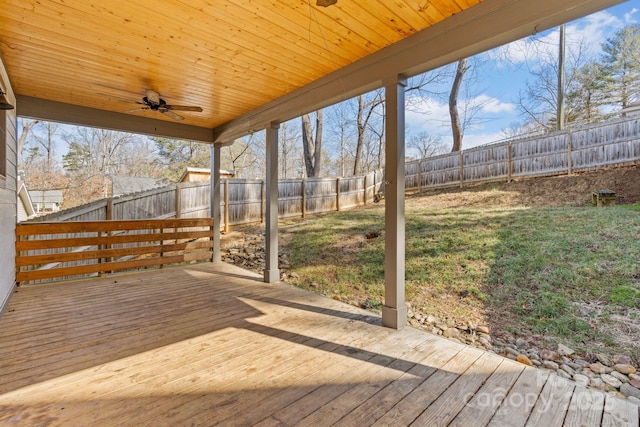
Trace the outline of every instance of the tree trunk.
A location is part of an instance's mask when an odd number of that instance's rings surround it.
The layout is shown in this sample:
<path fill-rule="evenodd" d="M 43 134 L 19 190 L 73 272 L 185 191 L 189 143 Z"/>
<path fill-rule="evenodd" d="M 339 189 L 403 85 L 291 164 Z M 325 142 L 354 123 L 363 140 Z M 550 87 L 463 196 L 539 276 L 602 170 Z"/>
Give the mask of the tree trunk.
<path fill-rule="evenodd" d="M 304 160 L 307 177 L 316 177 L 320 176 L 321 162 L 322 123 L 322 110 L 316 111 L 315 141 L 311 124 L 310 115 L 306 114 L 302 116 L 302 137 L 304 156 Z"/>
<path fill-rule="evenodd" d="M 459 61 L 458 63 L 456 72 L 449 98 L 449 110 L 451 121 L 453 143 L 452 152 L 456 152 L 462 150 L 462 142 L 463 134 L 458 111 L 457 102 L 460 87 L 467 69 L 467 60 L 466 58 Z"/>
<path fill-rule="evenodd" d="M 357 126 L 357 133 L 358 131 L 357 140 L 356 151 L 355 155 L 353 172 L 353 176 L 357 176 L 361 169 L 362 154 L 364 143 L 364 134 L 366 125 L 363 121 L 364 105 L 364 98 L 361 94 L 358 98 Z"/>
<path fill-rule="evenodd" d="M 39 120 L 29 120 L 21 118 L 22 131 L 18 140 L 17 153 L 18 157 L 20 158 L 29 133 L 34 126 L 39 123 Z M 20 160 L 19 163 L 20 165 Z"/>

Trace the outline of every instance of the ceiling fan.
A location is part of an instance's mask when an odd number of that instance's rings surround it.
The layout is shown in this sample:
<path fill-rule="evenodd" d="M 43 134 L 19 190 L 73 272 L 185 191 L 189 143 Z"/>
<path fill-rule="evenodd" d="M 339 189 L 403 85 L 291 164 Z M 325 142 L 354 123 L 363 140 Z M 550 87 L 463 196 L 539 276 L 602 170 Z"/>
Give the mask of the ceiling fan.
<path fill-rule="evenodd" d="M 175 120 L 183 120 L 184 117 L 174 112 L 175 111 L 203 112 L 202 108 L 197 106 L 191 106 L 173 105 L 167 104 L 165 100 L 161 98 L 159 94 L 153 90 L 147 89 L 146 92 L 146 96 L 142 98 L 142 102 L 136 102 L 141 105 L 141 107 L 127 111 L 126 112 L 144 111 L 147 110 L 160 112 Z"/>

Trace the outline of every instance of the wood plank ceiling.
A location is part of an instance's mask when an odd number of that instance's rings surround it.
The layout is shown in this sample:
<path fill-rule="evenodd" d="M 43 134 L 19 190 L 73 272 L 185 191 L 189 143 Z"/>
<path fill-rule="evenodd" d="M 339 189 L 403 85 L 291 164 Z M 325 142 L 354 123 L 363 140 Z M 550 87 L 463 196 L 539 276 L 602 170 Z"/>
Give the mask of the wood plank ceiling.
<path fill-rule="evenodd" d="M 73 1 L 57 0 L 3 0 L 0 9 L 0 51 L 11 77 L 14 92 L 20 95 L 115 112 L 123 112 L 135 108 L 147 89 L 156 90 L 170 104 L 201 106 L 204 112 L 185 112 L 182 123 L 212 129 L 449 17 L 475 5 L 483 0 L 338 0 L 337 4 L 325 8 L 316 6 L 315 0 L 165 0 L 153 2 L 146 0 Z M 165 120 L 171 119 L 155 111 L 138 111 L 130 114 Z"/>

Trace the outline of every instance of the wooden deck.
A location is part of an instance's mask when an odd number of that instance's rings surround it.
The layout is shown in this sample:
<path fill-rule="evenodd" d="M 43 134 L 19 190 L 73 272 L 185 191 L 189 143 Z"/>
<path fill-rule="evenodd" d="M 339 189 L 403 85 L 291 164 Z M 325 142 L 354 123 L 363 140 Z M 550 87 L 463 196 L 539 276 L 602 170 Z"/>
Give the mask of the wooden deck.
<path fill-rule="evenodd" d="M 0 425 L 39 426 L 59 425 L 70 426 L 296 425 L 397 426 L 411 425 L 500 426 L 538 425 L 543 426 L 568 425 L 638 426 L 638 407 L 623 400 L 588 389 L 521 364 L 408 327 L 399 332 L 378 326 L 381 319 L 357 308 L 284 285 L 266 285 L 254 274 L 226 264 L 213 263 L 55 284 L 18 288 L 0 322 Z"/>

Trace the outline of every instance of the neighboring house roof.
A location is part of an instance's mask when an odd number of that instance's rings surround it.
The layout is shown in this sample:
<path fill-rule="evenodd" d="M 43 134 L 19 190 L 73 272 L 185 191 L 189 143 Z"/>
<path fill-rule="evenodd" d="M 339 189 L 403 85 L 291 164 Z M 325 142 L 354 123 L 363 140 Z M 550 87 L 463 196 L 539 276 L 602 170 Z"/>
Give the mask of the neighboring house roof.
<path fill-rule="evenodd" d="M 63 201 L 63 194 L 61 190 L 30 190 L 29 192 L 33 203 L 54 203 L 61 204 Z"/>
<path fill-rule="evenodd" d="M 25 221 L 35 216 L 36 214 L 29 191 L 28 190 L 25 183 L 19 180 L 19 186 L 17 194 L 18 210 L 17 214 L 18 218 L 17 217 L 18 222 Z"/>
<path fill-rule="evenodd" d="M 178 182 L 185 182 L 194 181 L 189 177 L 192 175 L 197 175 L 206 176 L 206 180 L 210 175 L 210 169 L 206 168 L 187 167 Z M 235 171 L 231 170 L 227 170 L 221 169 L 220 172 L 220 177 L 231 178 L 235 176 Z"/>
<path fill-rule="evenodd" d="M 111 176 L 112 184 L 112 196 L 116 197 L 119 196 L 152 189 L 165 185 L 165 183 L 160 179 L 145 177 L 135 177 Z"/>

